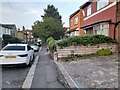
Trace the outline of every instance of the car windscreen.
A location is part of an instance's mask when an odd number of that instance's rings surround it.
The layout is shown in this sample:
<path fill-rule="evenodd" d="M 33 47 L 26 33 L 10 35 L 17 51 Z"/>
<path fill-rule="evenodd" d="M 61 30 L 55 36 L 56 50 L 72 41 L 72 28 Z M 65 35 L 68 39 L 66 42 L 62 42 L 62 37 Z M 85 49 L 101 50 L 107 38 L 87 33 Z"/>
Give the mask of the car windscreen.
<path fill-rule="evenodd" d="M 3 51 L 7 51 L 5 50 L 9 51 L 8 50 L 12 51 L 16 50 L 14 51 L 25 51 L 25 46 L 8 46 L 4 48 Z"/>

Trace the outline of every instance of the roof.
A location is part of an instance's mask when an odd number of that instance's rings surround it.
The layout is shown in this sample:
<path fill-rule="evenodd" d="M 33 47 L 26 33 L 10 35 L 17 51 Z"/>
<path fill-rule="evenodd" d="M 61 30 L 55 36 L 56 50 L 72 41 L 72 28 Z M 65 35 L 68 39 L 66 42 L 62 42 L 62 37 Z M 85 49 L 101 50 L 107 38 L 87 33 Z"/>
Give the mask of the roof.
<path fill-rule="evenodd" d="M 79 10 L 75 11 L 72 15 L 71 13 L 70 17 L 71 18 L 81 10 Z"/>
<path fill-rule="evenodd" d="M 88 1 L 81 6 L 79 7 L 82 8 L 83 8 L 89 5 L 92 1 L 93 0 L 90 0 Z"/>
<path fill-rule="evenodd" d="M 12 29 L 16 28 L 16 25 L 14 24 L 0 24 L 0 26 L 10 29 Z"/>

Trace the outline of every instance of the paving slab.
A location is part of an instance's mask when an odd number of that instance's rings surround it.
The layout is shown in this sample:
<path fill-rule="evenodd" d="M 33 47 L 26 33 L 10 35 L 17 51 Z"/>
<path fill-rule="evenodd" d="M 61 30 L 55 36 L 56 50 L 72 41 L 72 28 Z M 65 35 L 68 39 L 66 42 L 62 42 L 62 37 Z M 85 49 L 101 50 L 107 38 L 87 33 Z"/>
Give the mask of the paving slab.
<path fill-rule="evenodd" d="M 64 87 L 58 80 L 58 73 L 56 68 L 57 66 L 56 65 L 50 57 L 48 52 L 47 54 L 46 46 L 45 48 L 43 45 L 41 52 L 39 53 L 39 57 L 38 62 L 35 73 L 32 83 L 31 88 L 64 88 Z"/>

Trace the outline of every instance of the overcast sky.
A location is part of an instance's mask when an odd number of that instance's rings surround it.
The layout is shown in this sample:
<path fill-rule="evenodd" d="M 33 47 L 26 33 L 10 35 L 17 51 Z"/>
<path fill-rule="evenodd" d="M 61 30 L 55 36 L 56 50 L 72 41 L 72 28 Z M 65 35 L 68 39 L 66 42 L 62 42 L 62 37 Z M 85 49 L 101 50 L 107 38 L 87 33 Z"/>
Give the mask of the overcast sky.
<path fill-rule="evenodd" d="M 52 0 L 26 0 L 26 3 L 25 0 L 2 0 L 2 2 L 0 2 L 0 23 L 5 23 L 16 24 L 17 28 L 22 28 L 22 26 L 25 26 L 26 29 L 31 29 L 31 25 L 33 25 L 33 23 L 37 20 L 41 21 L 42 20 L 41 15 L 44 15 L 44 9 L 46 9 L 48 4 L 56 6 L 54 7 L 59 9 L 58 10 L 59 13 L 62 17 L 62 22 L 66 23 L 64 25 L 65 27 L 69 27 L 69 16 L 73 13 L 79 9 L 79 7 L 87 1 L 89 0 L 63 0 L 65 1 L 59 0 L 56 1 Z"/>

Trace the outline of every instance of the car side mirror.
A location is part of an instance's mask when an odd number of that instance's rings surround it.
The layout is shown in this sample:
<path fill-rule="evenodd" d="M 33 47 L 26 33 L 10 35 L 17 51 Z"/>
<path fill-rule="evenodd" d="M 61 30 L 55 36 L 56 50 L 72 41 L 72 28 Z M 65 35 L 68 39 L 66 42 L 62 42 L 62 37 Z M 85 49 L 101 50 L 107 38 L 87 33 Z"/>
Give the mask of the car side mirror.
<path fill-rule="evenodd" d="M 31 50 L 34 50 L 32 47 Z"/>

